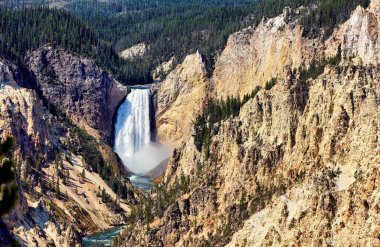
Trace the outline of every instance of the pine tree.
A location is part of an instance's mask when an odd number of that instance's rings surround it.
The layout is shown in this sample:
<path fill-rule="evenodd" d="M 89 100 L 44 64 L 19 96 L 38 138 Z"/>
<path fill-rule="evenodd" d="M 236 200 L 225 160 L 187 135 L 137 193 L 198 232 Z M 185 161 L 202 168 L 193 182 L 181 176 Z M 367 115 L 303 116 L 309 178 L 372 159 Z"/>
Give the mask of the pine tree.
<path fill-rule="evenodd" d="M 63 160 L 61 155 L 57 156 L 59 157 L 59 165 L 61 170 L 63 170 L 64 169 Z"/>
<path fill-rule="evenodd" d="M 18 187 L 11 182 L 15 179 L 15 173 L 13 169 L 13 161 L 7 158 L 12 148 L 13 144 L 12 138 L 7 138 L 4 142 L 0 143 L 0 159 L 1 163 L 0 170 L 0 185 L 1 191 L 0 195 L 2 195 L 0 198 L 0 216 L 3 216 L 11 211 L 14 207 L 18 199 Z"/>
<path fill-rule="evenodd" d="M 85 169 L 83 169 L 81 175 L 82 179 L 84 180 L 86 177 L 85 173 Z"/>
<path fill-rule="evenodd" d="M 105 203 L 107 199 L 107 195 L 105 189 L 103 188 L 101 192 L 101 194 L 102 202 Z"/>
<path fill-rule="evenodd" d="M 59 200 L 60 194 L 60 188 L 59 181 L 59 177 L 57 177 L 56 185 L 55 186 L 55 190 L 56 196 Z"/>
<path fill-rule="evenodd" d="M 69 172 L 67 170 L 63 170 L 62 173 L 62 183 L 66 185 L 67 185 L 68 178 L 69 176 Z"/>
<path fill-rule="evenodd" d="M 57 153 L 55 156 L 55 163 L 54 161 L 56 171 L 58 172 L 59 168 L 59 156 Z"/>
<path fill-rule="evenodd" d="M 188 181 L 189 183 L 188 179 L 183 172 L 182 170 L 179 183 L 179 187 L 182 192 L 188 191 L 187 190 L 189 185 Z"/>

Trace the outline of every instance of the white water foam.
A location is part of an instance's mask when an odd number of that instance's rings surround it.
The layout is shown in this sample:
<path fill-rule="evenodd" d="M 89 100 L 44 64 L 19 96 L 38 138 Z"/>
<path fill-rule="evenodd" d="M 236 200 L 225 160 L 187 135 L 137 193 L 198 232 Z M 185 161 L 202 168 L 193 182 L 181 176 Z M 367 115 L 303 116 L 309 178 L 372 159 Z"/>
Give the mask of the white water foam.
<path fill-rule="evenodd" d="M 151 142 L 150 115 L 150 90 L 147 88 L 133 88 L 131 92 L 127 97 L 124 103 L 119 107 L 115 127 L 115 139 L 114 150 L 119 156 L 128 169 L 137 174 L 144 174 L 148 172 L 169 156 L 171 151 L 170 149 L 158 143 Z"/>

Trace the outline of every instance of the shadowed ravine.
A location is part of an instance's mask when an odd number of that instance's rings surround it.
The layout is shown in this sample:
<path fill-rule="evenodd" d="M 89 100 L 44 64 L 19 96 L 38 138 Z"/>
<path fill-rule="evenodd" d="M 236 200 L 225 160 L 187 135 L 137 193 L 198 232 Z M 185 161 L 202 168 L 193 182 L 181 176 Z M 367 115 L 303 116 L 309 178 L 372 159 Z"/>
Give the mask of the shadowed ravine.
<path fill-rule="evenodd" d="M 145 175 L 163 161 L 169 157 L 171 150 L 163 145 L 159 143 L 152 141 L 151 124 L 151 116 L 150 89 L 147 87 L 132 87 L 130 92 L 123 103 L 119 106 L 114 127 L 114 150 L 119 156 L 125 166 L 136 175 L 129 177 L 133 185 L 144 190 L 149 190 L 153 185 L 149 177 Z M 121 230 L 121 226 L 102 232 L 87 236 L 83 240 L 85 246 L 111 246 L 113 240 Z"/>

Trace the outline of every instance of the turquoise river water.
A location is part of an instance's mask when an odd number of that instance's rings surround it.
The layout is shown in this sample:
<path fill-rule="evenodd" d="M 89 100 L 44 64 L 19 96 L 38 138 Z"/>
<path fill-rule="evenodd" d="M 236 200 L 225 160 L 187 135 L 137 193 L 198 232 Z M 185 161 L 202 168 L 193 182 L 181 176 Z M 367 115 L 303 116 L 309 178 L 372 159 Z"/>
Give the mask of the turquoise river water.
<path fill-rule="evenodd" d="M 112 246 L 113 239 L 119 234 L 122 228 L 123 227 L 116 227 L 109 230 L 90 235 L 87 236 L 82 239 L 85 247 L 95 247 Z M 147 177 L 133 176 L 130 179 L 134 186 L 141 188 L 145 190 L 150 190 L 148 189 L 152 188 L 153 184 Z"/>
<path fill-rule="evenodd" d="M 87 236 L 83 238 L 83 243 L 85 247 L 95 247 L 112 246 L 113 239 L 119 234 L 122 228 L 123 227 L 116 227 L 109 230 L 91 235 Z"/>

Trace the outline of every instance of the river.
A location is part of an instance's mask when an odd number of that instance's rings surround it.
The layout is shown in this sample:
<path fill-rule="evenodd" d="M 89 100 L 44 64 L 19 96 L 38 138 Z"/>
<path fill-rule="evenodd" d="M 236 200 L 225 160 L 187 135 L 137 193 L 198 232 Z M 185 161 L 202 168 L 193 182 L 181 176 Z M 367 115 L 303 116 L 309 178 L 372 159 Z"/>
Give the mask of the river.
<path fill-rule="evenodd" d="M 119 108 L 117 114 L 115 125 L 115 131 L 114 150 L 119 156 L 124 164 L 128 169 L 136 174 L 130 177 L 130 180 L 133 185 L 144 190 L 150 190 L 153 186 L 152 181 L 144 175 L 172 154 L 170 149 L 159 143 L 152 141 L 151 134 L 151 118 L 150 89 L 147 87 L 132 87 L 131 91 Z M 83 237 L 84 246 L 112 246 L 113 240 L 121 230 L 121 226 L 110 230 Z"/>
<path fill-rule="evenodd" d="M 82 239 L 85 247 L 93 247 L 108 246 L 112 246 L 113 239 L 119 234 L 122 228 L 123 227 L 114 227 L 116 228 L 109 229 L 109 230 L 87 236 Z"/>

